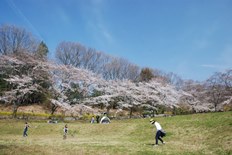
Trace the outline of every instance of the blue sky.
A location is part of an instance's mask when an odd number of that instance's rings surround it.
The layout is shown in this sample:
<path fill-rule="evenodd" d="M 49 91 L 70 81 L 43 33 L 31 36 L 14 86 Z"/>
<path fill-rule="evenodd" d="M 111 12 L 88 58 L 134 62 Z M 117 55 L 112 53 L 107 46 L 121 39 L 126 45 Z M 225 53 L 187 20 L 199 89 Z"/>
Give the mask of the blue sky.
<path fill-rule="evenodd" d="M 0 24 L 13 24 L 25 28 L 47 44 L 49 48 L 51 56 L 54 55 L 56 46 L 62 41 L 68 41 L 79 42 L 85 46 L 94 48 L 114 56 L 126 58 L 129 61 L 142 67 L 156 68 L 166 72 L 174 72 L 184 79 L 205 80 L 215 72 L 227 69 L 232 68 L 232 0 L 0 0 Z"/>

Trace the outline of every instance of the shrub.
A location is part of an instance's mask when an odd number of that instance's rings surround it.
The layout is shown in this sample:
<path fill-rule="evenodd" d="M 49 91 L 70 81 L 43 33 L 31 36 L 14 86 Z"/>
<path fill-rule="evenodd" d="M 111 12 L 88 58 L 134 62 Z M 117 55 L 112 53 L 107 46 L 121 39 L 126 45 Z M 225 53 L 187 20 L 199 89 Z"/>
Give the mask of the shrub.
<path fill-rule="evenodd" d="M 223 111 L 232 111 L 232 103 L 230 104 L 225 104 L 223 107 Z"/>

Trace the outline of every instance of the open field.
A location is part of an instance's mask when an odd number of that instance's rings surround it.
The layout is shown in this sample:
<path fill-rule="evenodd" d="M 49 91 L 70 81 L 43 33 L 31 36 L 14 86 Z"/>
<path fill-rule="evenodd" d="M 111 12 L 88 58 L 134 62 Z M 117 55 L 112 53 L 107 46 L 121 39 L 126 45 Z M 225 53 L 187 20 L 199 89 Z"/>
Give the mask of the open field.
<path fill-rule="evenodd" d="M 114 120 L 113 119 L 111 124 L 92 124 L 80 122 L 73 122 L 67 123 L 69 128 L 69 133 L 66 140 L 62 139 L 63 128 L 65 124 L 63 122 L 56 124 L 48 124 L 44 122 L 35 122 L 29 121 L 30 126 L 28 134 L 30 135 L 26 138 L 22 138 L 22 134 L 24 126 L 24 121 L 14 120 L 0 120 L 0 154 L 15 154 L 19 155 L 32 154 L 53 154 L 57 155 L 74 154 L 97 154 L 101 155 L 106 154 L 135 154 L 142 155 L 157 154 L 155 155 L 164 154 L 189 155 L 210 154 L 221 155 L 225 154 L 229 155 L 232 154 L 232 112 L 225 112 L 223 113 L 217 113 L 199 114 L 157 118 L 156 119 L 167 132 L 167 136 L 163 139 L 167 142 L 165 145 L 161 144 L 157 147 L 153 147 L 155 133 L 153 130 L 153 126 L 149 124 L 149 119 Z"/>

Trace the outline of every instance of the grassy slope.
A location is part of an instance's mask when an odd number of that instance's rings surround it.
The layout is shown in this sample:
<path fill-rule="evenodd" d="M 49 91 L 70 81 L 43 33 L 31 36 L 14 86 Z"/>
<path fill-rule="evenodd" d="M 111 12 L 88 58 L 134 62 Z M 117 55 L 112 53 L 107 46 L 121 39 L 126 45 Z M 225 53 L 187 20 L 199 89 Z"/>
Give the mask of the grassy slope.
<path fill-rule="evenodd" d="M 30 122 L 32 127 L 29 130 L 29 137 L 23 139 L 22 134 L 24 125 L 24 121 L 8 120 L 10 121 L 0 120 L 0 154 L 54 154 L 58 155 L 73 154 L 124 154 L 174 154 L 178 155 L 185 154 L 193 154 L 197 155 L 202 154 L 232 154 L 232 112 L 227 112 L 225 113 L 214 113 L 190 115 L 161 118 L 157 118 L 157 120 L 167 132 L 167 137 L 163 138 L 167 143 L 154 148 L 153 146 L 155 133 L 152 126 L 149 123 L 149 119 L 120 120 L 120 121 L 113 120 L 111 124 L 106 125 L 100 124 L 92 124 L 76 122 L 74 123 L 68 123 L 69 129 L 69 134 L 66 140 L 62 140 L 62 130 L 65 123 L 49 124 L 42 122 Z"/>

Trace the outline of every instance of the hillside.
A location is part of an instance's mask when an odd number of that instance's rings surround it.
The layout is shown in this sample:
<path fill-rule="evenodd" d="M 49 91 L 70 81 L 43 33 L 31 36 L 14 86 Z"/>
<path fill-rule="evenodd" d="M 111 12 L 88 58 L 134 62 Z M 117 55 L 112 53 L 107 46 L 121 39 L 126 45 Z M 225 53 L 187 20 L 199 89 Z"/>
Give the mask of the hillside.
<path fill-rule="evenodd" d="M 224 110 L 224 105 L 230 108 L 232 104 L 228 95 L 216 104 L 211 98 L 208 92 L 206 91 L 200 93 L 194 89 L 187 91 L 179 89 L 172 85 L 156 79 L 155 78 L 148 81 L 132 81 L 127 79 L 121 80 L 106 80 L 99 74 L 94 73 L 88 70 L 71 66 L 56 64 L 43 59 L 39 59 L 34 55 L 26 53 L 17 53 L 19 54 L 7 55 L 9 56 L 2 55 L 0 58 L 1 77 L 0 75 L 0 102 L 2 106 L 11 106 L 15 115 L 20 106 L 33 105 L 40 105 L 53 114 L 58 108 L 66 115 L 81 115 L 85 113 L 92 113 L 96 114 L 105 111 L 109 112 L 114 112 L 112 115 L 119 111 L 127 111 L 130 117 L 134 114 L 141 116 L 144 111 L 152 111 L 155 113 L 162 113 L 166 112 L 170 114 L 175 113 L 173 114 L 200 112 L 205 112 L 214 111 L 216 107 L 220 110 Z M 199 99 L 202 98 L 202 93 L 205 96 L 203 101 Z"/>
<path fill-rule="evenodd" d="M 201 154 L 220 155 L 231 154 L 232 137 L 231 133 L 232 129 L 232 112 L 225 112 L 221 113 L 213 113 L 188 115 L 169 117 L 160 117 L 156 119 L 166 131 L 167 135 L 164 139 L 166 142 L 165 146 L 161 144 L 157 147 L 153 147 L 155 134 L 153 126 L 149 123 L 149 119 L 140 119 L 112 120 L 112 124 L 93 124 L 77 121 L 68 123 L 69 131 L 66 141 L 62 139 L 62 134 L 65 123 L 61 122 L 57 124 L 48 124 L 44 122 L 29 122 L 30 126 L 27 139 L 22 137 L 24 122 L 16 120 L 0 120 L 0 126 L 1 130 L 0 135 L 0 154 L 54 154 L 58 155 L 69 154 L 116 154 L 120 155 L 131 154 L 144 154 L 148 155 L 151 154 L 190 155 L 197 155 Z"/>

